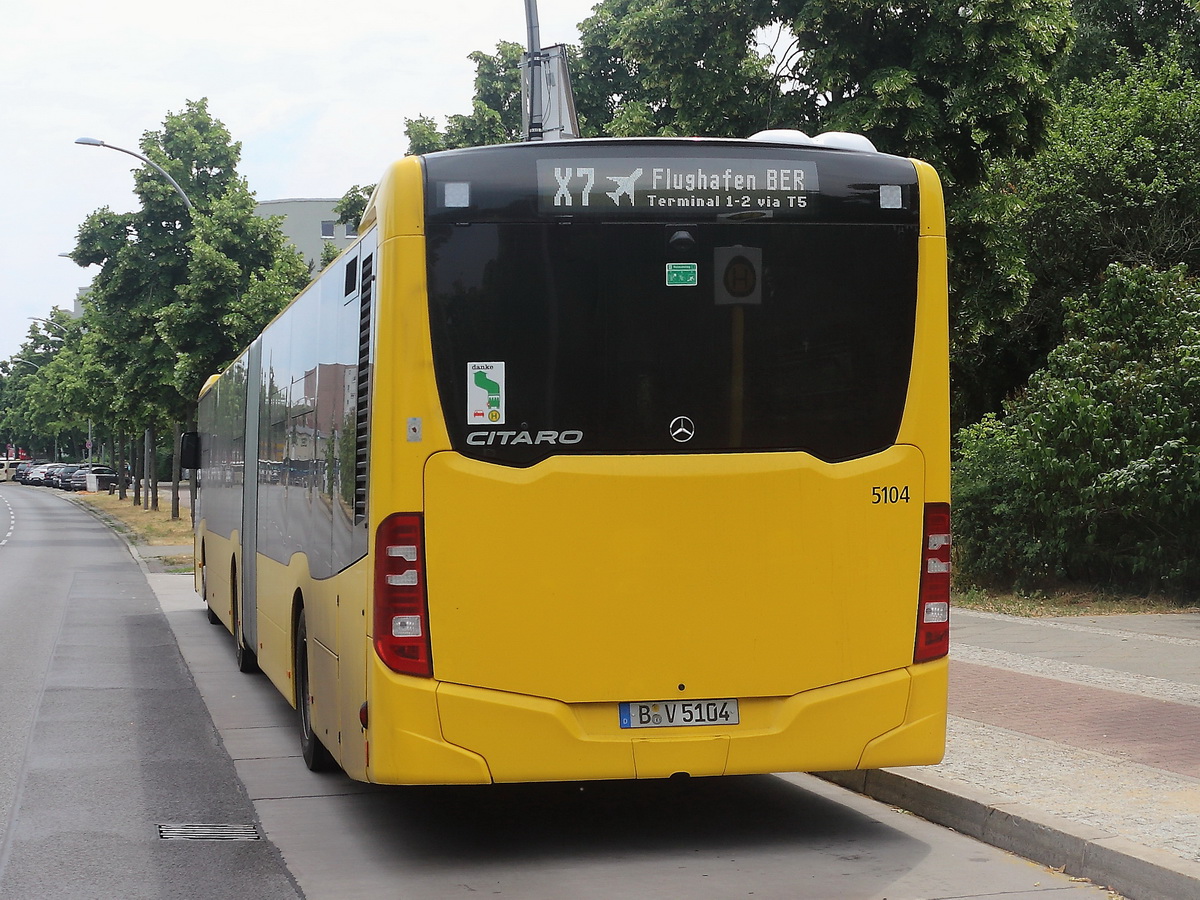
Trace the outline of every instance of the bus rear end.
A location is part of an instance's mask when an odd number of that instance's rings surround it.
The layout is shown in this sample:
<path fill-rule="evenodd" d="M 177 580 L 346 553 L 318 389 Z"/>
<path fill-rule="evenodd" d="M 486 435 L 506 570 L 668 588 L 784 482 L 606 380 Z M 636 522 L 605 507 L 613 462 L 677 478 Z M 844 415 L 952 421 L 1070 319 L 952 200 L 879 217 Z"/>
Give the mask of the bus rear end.
<path fill-rule="evenodd" d="M 427 328 L 441 422 L 421 438 L 419 477 L 420 507 L 380 523 L 376 545 L 371 692 L 371 778 L 386 781 L 521 781 L 821 770 L 937 762 L 944 746 L 949 577 L 948 395 L 944 243 L 940 189 L 929 167 L 883 154 L 733 141 L 642 141 L 527 145 L 437 154 L 423 159 L 425 212 L 420 239 L 427 282 Z"/>

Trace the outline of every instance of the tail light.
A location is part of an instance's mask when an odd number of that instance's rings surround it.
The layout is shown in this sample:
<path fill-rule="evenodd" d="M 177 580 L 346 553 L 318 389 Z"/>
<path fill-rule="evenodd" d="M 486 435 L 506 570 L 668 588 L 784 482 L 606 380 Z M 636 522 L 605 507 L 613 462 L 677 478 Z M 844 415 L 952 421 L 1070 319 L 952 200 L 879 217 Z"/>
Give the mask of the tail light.
<path fill-rule="evenodd" d="M 380 525 L 376 538 L 374 607 L 374 645 L 381 660 L 394 671 L 415 676 L 432 677 L 432 669 L 424 563 L 422 518 L 419 514 L 398 513 L 390 516 Z"/>
<path fill-rule="evenodd" d="M 924 521 L 924 535 L 914 662 L 919 663 L 934 660 L 947 655 L 949 647 L 950 576 L 951 560 L 950 508 L 948 503 L 925 504 Z"/>

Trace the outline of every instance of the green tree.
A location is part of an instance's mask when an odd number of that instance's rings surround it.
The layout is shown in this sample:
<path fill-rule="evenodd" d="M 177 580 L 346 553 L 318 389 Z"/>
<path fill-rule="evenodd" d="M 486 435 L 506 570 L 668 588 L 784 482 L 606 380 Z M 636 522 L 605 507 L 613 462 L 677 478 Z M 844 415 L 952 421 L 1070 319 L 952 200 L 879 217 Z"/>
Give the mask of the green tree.
<path fill-rule="evenodd" d="M 1128 73 L 1130 63 L 1140 60 L 1147 51 L 1174 56 L 1179 62 L 1195 71 L 1200 70 L 1200 4 L 1195 0 L 1074 0 L 1073 9 L 1079 24 L 1076 45 L 1061 75 L 1064 80 L 1088 81 L 1105 75 Z"/>
<path fill-rule="evenodd" d="M 97 378 L 97 364 L 89 345 L 93 339 L 83 322 L 55 307 L 46 319 L 30 326 L 21 350 L 7 363 L 0 406 L 0 436 L 40 455 L 49 455 L 61 442 L 67 456 L 74 458 L 86 438 L 88 420 L 99 421 L 105 410 L 103 373 Z"/>
<path fill-rule="evenodd" d="M 448 116 L 445 131 L 440 130 L 432 117 L 422 116 L 405 120 L 405 131 L 409 141 L 409 154 L 421 154 L 455 148 L 513 142 L 521 139 L 522 120 L 520 64 L 523 51 L 521 45 L 511 42 L 498 42 L 494 56 L 478 50 L 469 54 L 468 59 L 475 64 L 474 96 L 471 114 L 459 114 Z"/>
<path fill-rule="evenodd" d="M 339 223 L 351 225 L 358 230 L 367 205 L 377 185 L 352 185 L 335 205 L 334 209 Z M 324 241 L 319 267 L 315 275 L 322 271 L 340 255 L 341 249 L 332 241 Z M 430 127 L 436 129 L 431 120 L 426 119 Z M 410 144 L 412 139 L 410 134 Z"/>
<path fill-rule="evenodd" d="M 982 182 L 989 157 L 1030 154 L 1042 140 L 1052 106 L 1050 74 L 1070 44 L 1072 29 L 1069 0 L 986 0 L 982 4 L 900 2 L 883 6 L 863 0 L 742 0 L 603 0 L 581 27 L 580 77 L 575 88 L 580 109 L 602 134 L 631 118 L 624 107 L 635 105 L 634 119 L 642 119 L 659 133 L 738 137 L 769 127 L 795 127 L 806 131 L 845 130 L 863 133 L 888 152 L 914 155 L 934 164 L 953 186 L 968 187 Z M 761 35 L 781 35 L 772 54 L 758 44 Z"/>
<path fill-rule="evenodd" d="M 494 56 L 478 50 L 468 55 L 468 59 L 475 64 L 474 99 L 496 115 L 494 119 L 506 141 L 520 140 L 523 120 L 521 79 L 519 68 L 524 51 L 521 45 L 513 42 L 502 41 L 497 43 Z M 452 129 L 455 117 L 451 117 Z"/>
<path fill-rule="evenodd" d="M 308 267 L 300 253 L 287 243 L 276 217 L 266 218 L 254 214 L 254 200 L 243 179 L 230 184 L 224 194 L 212 200 L 203 216 L 197 218 L 188 248 L 190 257 L 185 281 L 176 287 L 175 296 L 158 310 L 158 332 L 177 356 L 172 382 L 191 408 L 205 380 L 234 358 L 308 281 Z"/>
<path fill-rule="evenodd" d="M 40 363 L 33 361 L 24 347 L 13 357 L 0 364 L 0 440 L 27 449 L 33 458 L 49 458 L 53 448 L 52 434 L 49 430 L 42 428 L 32 402 L 30 394 L 42 366 L 47 360 Z"/>
<path fill-rule="evenodd" d="M 823 98 L 822 126 L 864 132 L 889 152 L 905 152 L 934 164 L 955 187 L 981 184 L 990 158 L 1028 155 L 1042 143 L 1052 108 L 1051 73 L 1071 44 L 1072 22 L 1069 0 L 990 0 L 965 5 L 957 2 L 878 4 L 860 0 L 848 3 L 829 0 L 788 0 L 779 4 L 781 13 L 792 15 L 798 56 L 793 72 L 808 81 L 807 93 Z"/>
<path fill-rule="evenodd" d="M 684 135 L 744 137 L 780 121 L 802 128 L 809 117 L 796 115 L 796 98 L 784 95 L 780 86 L 788 77 L 756 43 L 757 31 L 778 24 L 781 18 L 772 0 L 747 0 L 732 4 L 723 0 L 603 0 L 580 26 L 581 43 L 575 88 L 577 110 L 589 125 L 586 134 L 615 136 Z"/>
<path fill-rule="evenodd" d="M 1001 400 L 1019 387 L 1062 339 L 1062 298 L 1092 291 L 1112 263 L 1167 269 L 1182 263 L 1200 272 L 1200 80 L 1200 76 L 1174 59 L 1151 52 L 1139 61 L 1129 61 L 1127 73 L 1108 73 L 1088 83 L 1074 82 L 1066 88 L 1045 147 L 1029 161 L 1007 160 L 996 164 L 984 189 L 1002 211 L 1006 227 L 989 232 L 996 247 L 1021 262 L 1018 280 L 983 287 L 989 299 L 978 315 L 996 310 L 995 328 L 982 323 L 975 334 L 956 335 L 955 384 L 966 422 L 998 407 Z M 971 272 L 995 279 L 1003 270 L 972 261 Z M 974 320 L 959 313 L 959 325 Z"/>
<path fill-rule="evenodd" d="M 102 364 L 116 375 L 114 410 L 119 421 L 141 428 L 188 420 L 193 414 L 196 396 L 205 379 L 230 360 L 307 280 L 307 265 L 285 242 L 276 221 L 255 216 L 252 194 L 236 169 L 241 149 L 221 122 L 210 116 L 206 100 L 189 101 L 182 112 L 167 114 L 162 131 L 145 133 L 140 143 L 141 152 L 168 171 L 195 205 L 190 211 L 168 182 L 150 168 L 135 169 L 135 186 L 142 208 L 122 215 L 102 208 L 82 224 L 73 258 L 81 265 L 101 265 L 89 295 L 97 339 L 94 346 Z"/>
<path fill-rule="evenodd" d="M 440 151 L 446 149 L 444 136 L 439 129 L 435 120 L 427 116 L 419 116 L 413 119 L 405 119 L 405 134 L 409 141 L 408 155 L 420 155 Z"/>
<path fill-rule="evenodd" d="M 335 205 L 334 210 L 337 214 L 339 223 L 352 225 L 357 228 L 376 185 L 359 186 L 354 184 Z"/>
<path fill-rule="evenodd" d="M 1073 581 L 1142 589 L 1188 590 L 1200 586 L 1200 420 L 1194 414 L 1200 406 L 1200 285 L 1181 265 L 1166 272 L 1113 265 L 1098 289 L 1066 303 L 1065 338 L 1031 379 L 1025 392 L 1007 403 L 1003 420 L 990 416 L 960 433 L 961 450 L 955 462 L 956 551 L 960 572 L 969 579 L 1004 584 Z"/>
<path fill-rule="evenodd" d="M 312 274 L 314 278 L 339 256 L 341 251 L 333 240 L 324 240 L 322 246 L 321 257 L 317 264 L 317 268 Z"/>
<path fill-rule="evenodd" d="M 1028 255 L 1037 284 L 1049 295 L 1065 296 L 1095 283 L 1112 262 L 1167 268 L 1182 262 L 1200 272 L 1200 120 L 1200 73 L 1192 72 L 1173 59 L 1150 53 L 1126 74 L 1109 74 L 1089 83 L 1074 82 L 1065 93 L 1051 141 L 1030 165 L 1018 168 L 1028 209 L 1028 230 L 1038 233 Z"/>

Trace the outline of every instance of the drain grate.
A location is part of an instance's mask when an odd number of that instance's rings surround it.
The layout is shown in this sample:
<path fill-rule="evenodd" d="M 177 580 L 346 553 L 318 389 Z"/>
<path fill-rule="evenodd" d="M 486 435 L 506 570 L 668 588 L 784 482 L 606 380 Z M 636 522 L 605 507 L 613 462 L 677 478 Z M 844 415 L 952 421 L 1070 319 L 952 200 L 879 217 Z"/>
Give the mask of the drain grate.
<path fill-rule="evenodd" d="M 256 841 L 261 839 L 256 826 L 252 825 L 220 824 L 159 824 L 158 828 L 160 840 L 223 841 Z"/>

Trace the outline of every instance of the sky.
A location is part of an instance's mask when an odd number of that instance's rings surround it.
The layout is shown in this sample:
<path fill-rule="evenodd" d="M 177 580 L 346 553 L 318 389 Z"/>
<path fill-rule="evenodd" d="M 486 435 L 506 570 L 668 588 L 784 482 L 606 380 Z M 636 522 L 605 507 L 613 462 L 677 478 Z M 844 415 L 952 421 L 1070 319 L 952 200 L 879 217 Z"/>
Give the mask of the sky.
<path fill-rule="evenodd" d="M 77 293 L 99 269 L 85 269 L 58 255 L 73 250 L 78 227 L 91 212 L 106 206 L 123 213 L 137 208 L 131 172 L 138 160 L 113 150 L 73 144 L 82 135 L 136 151 L 147 130 L 160 130 L 166 114 L 184 110 L 187 101 L 208 97 L 210 111 L 243 146 L 239 170 L 259 200 L 341 196 L 351 185 L 375 183 L 389 163 L 405 153 L 404 119 L 428 114 L 442 126 L 446 115 L 470 112 L 475 69 L 466 55 L 476 50 L 493 51 L 500 40 L 526 44 L 525 0 L 356 0 L 345 5 L 313 0 L 205 0 L 200 4 L 151 0 L 58 0 L 54 3 L 0 0 L 0 202 L 6 229 L 0 241 L 0 360 L 14 356 L 27 336 L 31 317 L 46 317 L 54 306 L 72 310 Z M 578 27 L 599 0 L 538 0 L 541 44 L 578 43 Z"/>

